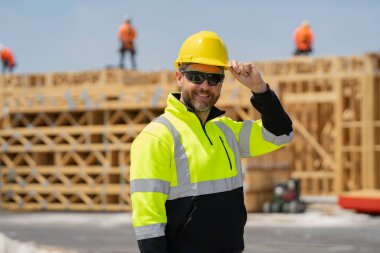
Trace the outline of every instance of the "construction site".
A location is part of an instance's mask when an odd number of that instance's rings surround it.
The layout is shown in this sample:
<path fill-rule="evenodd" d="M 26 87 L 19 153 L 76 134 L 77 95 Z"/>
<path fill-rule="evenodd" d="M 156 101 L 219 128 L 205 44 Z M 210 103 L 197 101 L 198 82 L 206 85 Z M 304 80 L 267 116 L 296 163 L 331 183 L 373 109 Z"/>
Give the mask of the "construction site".
<path fill-rule="evenodd" d="M 175 73 L 167 71 L 148 73 L 115 69 L 106 69 L 98 71 L 3 76 L 1 86 L 1 130 L 0 134 L 1 148 L 1 206 L 3 210 L 20 211 L 45 210 L 52 211 L 131 211 L 129 192 L 129 152 L 132 141 L 146 125 L 162 113 L 166 105 L 167 94 L 178 90 L 175 81 Z M 300 178 L 301 196 L 338 196 L 346 194 L 357 194 L 370 197 L 380 189 L 380 103 L 377 98 L 380 94 L 380 54 L 368 54 L 363 56 L 314 58 L 298 57 L 288 61 L 262 62 L 255 63 L 263 72 L 291 116 L 296 137 L 293 144 L 277 152 L 244 160 L 247 204 L 249 211 L 257 212 L 261 210 L 262 202 L 271 197 L 272 183 L 289 178 Z M 232 76 L 226 76 L 222 95 L 217 105 L 227 111 L 227 115 L 235 120 L 259 119 L 260 115 L 253 108 L 249 102 L 250 93 L 245 88 L 236 84 Z"/>
<path fill-rule="evenodd" d="M 0 2 L 0 253 L 322 253 L 374 253 L 380 250 L 380 36 L 378 26 L 379 1 L 287 1 L 120 1 L 5 1 Z"/>
<path fill-rule="evenodd" d="M 33 211 L 58 212 L 131 212 L 129 171 L 131 143 L 144 127 L 163 112 L 166 105 L 167 93 L 178 91 L 174 72 L 167 71 L 149 72 L 129 71 L 116 68 L 94 71 L 6 75 L 2 75 L 0 89 L 1 120 L 0 139 L 1 144 L 0 163 L 0 208 L 6 212 L 28 212 Z M 266 155 L 243 160 L 245 203 L 248 212 L 262 213 L 264 203 L 273 200 L 273 184 L 292 178 L 300 180 L 300 198 L 326 197 L 342 208 L 371 214 L 380 213 L 380 101 L 380 54 L 374 53 L 355 56 L 339 57 L 297 57 L 281 61 L 256 62 L 292 119 L 295 136 L 292 144 L 280 150 Z M 243 88 L 227 71 L 222 94 L 216 106 L 227 111 L 227 115 L 235 120 L 259 119 L 260 115 L 249 102 L 250 92 Z"/>

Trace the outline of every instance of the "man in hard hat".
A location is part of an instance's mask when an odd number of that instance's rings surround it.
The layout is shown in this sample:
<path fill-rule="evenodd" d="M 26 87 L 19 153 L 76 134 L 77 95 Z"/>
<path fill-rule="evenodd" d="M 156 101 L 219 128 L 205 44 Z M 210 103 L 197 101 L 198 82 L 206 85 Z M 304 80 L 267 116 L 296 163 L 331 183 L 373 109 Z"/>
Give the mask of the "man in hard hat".
<path fill-rule="evenodd" d="M 296 28 L 293 35 L 293 39 L 295 46 L 295 50 L 294 55 L 308 55 L 313 51 L 313 47 L 314 37 L 313 32 L 308 21 L 302 21 L 299 27 Z"/>
<path fill-rule="evenodd" d="M 14 68 L 16 65 L 14 58 L 14 56 L 10 49 L 0 44 L 0 55 L 2 63 L 2 71 L 3 75 L 8 69 L 9 73 L 12 73 Z"/>
<path fill-rule="evenodd" d="M 124 62 L 125 54 L 129 52 L 131 56 L 132 69 L 136 69 L 137 68 L 135 58 L 136 50 L 134 41 L 135 41 L 137 34 L 136 30 L 132 25 L 132 19 L 129 15 L 125 15 L 124 18 L 124 23 L 119 27 L 118 34 L 118 38 L 120 42 L 120 47 L 119 51 L 120 53 L 120 59 L 119 66 L 120 68 L 124 68 Z"/>
<path fill-rule="evenodd" d="M 165 253 L 169 252 L 184 253 L 241 253 L 244 249 L 243 233 L 247 217 L 243 196 L 243 178 L 240 157 L 256 156 L 276 150 L 290 142 L 293 136 L 292 123 L 275 94 L 263 79 L 258 69 L 251 63 L 244 63 L 233 60 L 229 62 L 226 47 L 216 33 L 208 31 L 202 31 L 187 38 L 180 50 L 175 62 L 177 83 L 181 92 L 168 94 L 166 112 L 147 125 L 134 141 L 131 148 L 131 163 L 130 172 L 133 215 L 132 219 L 135 233 L 140 251 L 144 253 Z M 226 69 L 230 71 L 235 78 L 252 94 L 251 103 L 262 115 L 262 120 L 249 120 L 238 122 L 223 116 L 225 112 L 214 106 L 220 95 Z"/>

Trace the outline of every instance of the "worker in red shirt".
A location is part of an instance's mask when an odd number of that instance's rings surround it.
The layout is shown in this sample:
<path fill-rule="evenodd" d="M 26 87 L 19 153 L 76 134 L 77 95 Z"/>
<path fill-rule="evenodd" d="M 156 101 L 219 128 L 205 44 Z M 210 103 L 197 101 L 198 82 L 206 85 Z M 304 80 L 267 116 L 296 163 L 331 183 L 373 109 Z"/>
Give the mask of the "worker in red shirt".
<path fill-rule="evenodd" d="M 14 68 L 16 65 L 14 58 L 14 56 L 10 49 L 2 45 L 0 45 L 0 53 L 2 64 L 2 73 L 4 74 L 7 70 L 8 69 L 10 73 L 12 73 Z"/>
<path fill-rule="evenodd" d="M 295 44 L 296 49 L 295 50 L 294 55 L 306 55 L 310 54 L 313 50 L 313 46 L 314 36 L 312 30 L 308 21 L 302 21 L 300 26 L 295 30 L 293 36 L 293 40 Z"/>
<path fill-rule="evenodd" d="M 125 22 L 119 27 L 118 34 L 118 38 L 121 44 L 120 50 L 120 65 L 119 63 L 120 68 L 124 68 L 124 61 L 125 53 L 129 51 L 131 55 L 132 69 L 136 69 L 136 63 L 135 58 L 136 50 L 134 42 L 136 38 L 137 34 L 136 29 L 131 25 L 132 20 L 130 16 L 125 14 L 124 19 Z"/>

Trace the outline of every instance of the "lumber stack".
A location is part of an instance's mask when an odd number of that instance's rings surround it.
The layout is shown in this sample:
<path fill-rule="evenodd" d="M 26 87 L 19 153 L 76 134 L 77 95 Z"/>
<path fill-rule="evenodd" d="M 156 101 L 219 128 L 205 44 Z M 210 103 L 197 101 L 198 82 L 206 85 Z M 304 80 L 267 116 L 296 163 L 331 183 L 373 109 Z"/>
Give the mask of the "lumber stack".
<path fill-rule="evenodd" d="M 292 170 L 291 168 L 292 160 L 291 152 L 289 148 L 284 148 L 277 151 L 257 157 L 248 159 L 245 163 L 244 170 L 244 189 L 245 205 L 248 212 L 261 212 L 263 208 L 264 203 L 273 200 L 274 186 L 290 178 Z"/>

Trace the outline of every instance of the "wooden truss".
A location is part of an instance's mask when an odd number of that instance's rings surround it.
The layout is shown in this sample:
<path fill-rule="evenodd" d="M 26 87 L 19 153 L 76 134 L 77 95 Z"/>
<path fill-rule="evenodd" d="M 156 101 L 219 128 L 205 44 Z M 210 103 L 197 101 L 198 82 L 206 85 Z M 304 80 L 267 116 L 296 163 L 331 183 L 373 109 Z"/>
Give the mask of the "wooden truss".
<path fill-rule="evenodd" d="M 259 67 L 263 70 L 271 83 L 276 84 L 285 107 L 290 113 L 295 131 L 295 143 L 289 147 L 292 151 L 293 156 L 292 177 L 301 178 L 302 194 L 306 195 L 337 194 L 343 191 L 349 191 L 366 188 L 374 189 L 380 187 L 380 104 L 378 98 L 380 94 L 380 54 L 369 54 L 358 57 L 328 57 L 316 59 L 303 57 L 295 58 L 290 61 L 283 61 L 263 63 L 258 63 Z"/>
<path fill-rule="evenodd" d="M 2 208 L 10 210 L 131 210 L 129 191 L 129 154 L 131 143 L 140 131 L 153 119 L 162 113 L 166 105 L 167 93 L 177 90 L 173 72 L 144 73 L 107 69 L 99 71 L 72 73 L 61 73 L 3 76 L 0 85 L 1 124 L 0 133 L 0 203 Z M 289 60 L 256 63 L 262 70 L 267 81 L 279 96 L 292 119 L 295 132 L 295 142 L 282 151 L 249 160 L 244 163 L 246 167 L 263 168 L 281 168 L 290 169 L 293 177 L 302 178 L 302 195 L 336 194 L 343 191 L 367 188 L 380 188 L 380 99 L 379 55 L 367 55 L 358 57 L 327 57 L 318 59 L 299 57 Z M 227 115 L 237 120 L 255 119 L 260 116 L 251 106 L 249 100 L 251 93 L 227 75 L 218 106 L 227 110 Z"/>

